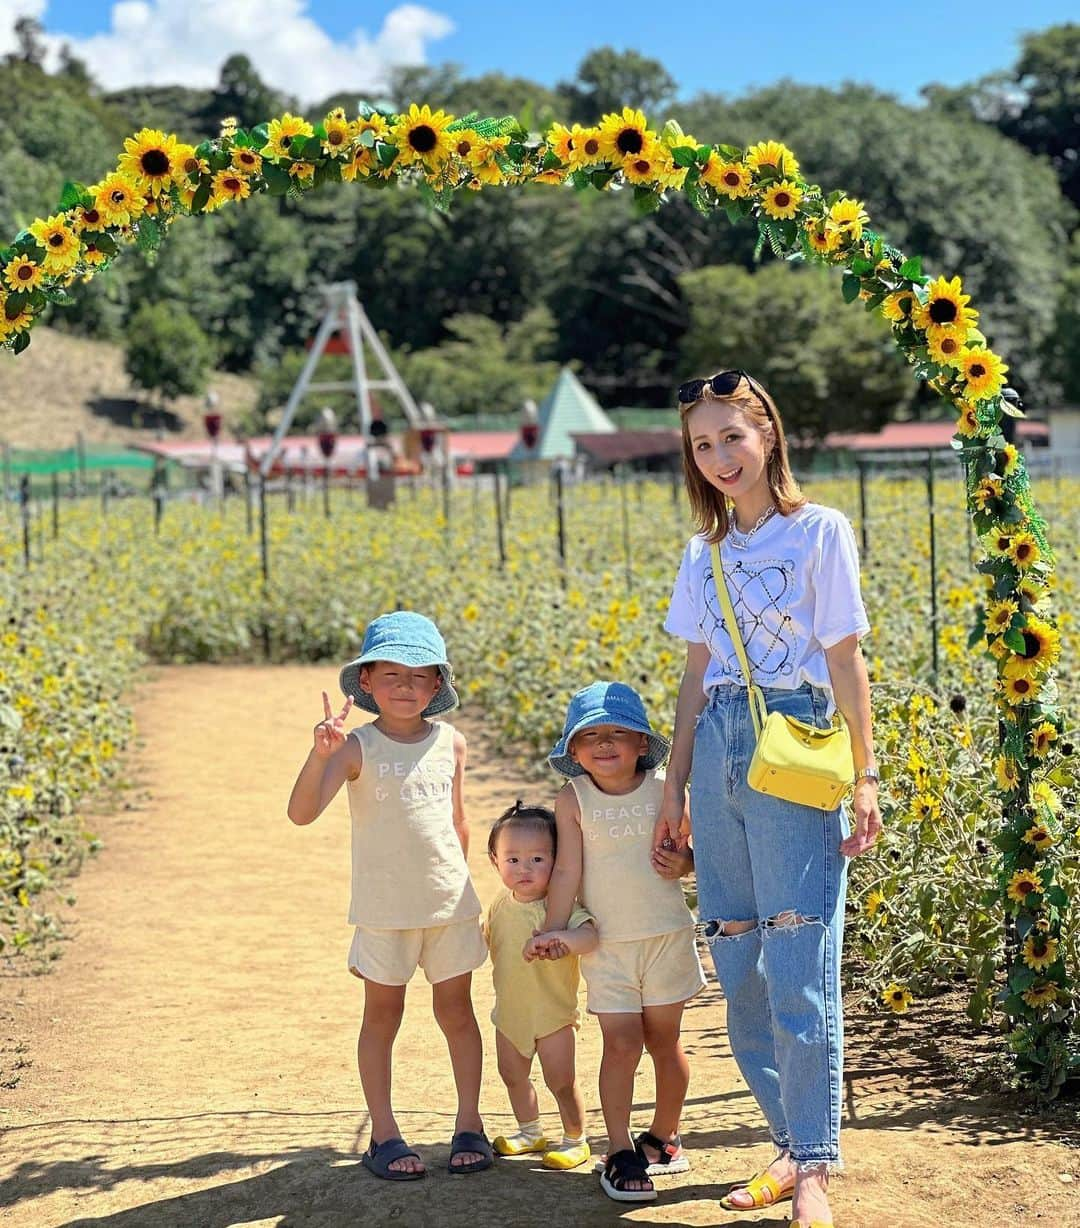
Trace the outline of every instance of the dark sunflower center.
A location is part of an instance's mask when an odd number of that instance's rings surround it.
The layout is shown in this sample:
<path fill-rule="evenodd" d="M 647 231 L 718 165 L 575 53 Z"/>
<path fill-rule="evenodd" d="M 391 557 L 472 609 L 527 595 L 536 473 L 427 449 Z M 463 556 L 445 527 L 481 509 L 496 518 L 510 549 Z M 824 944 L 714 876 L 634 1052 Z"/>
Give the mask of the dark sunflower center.
<path fill-rule="evenodd" d="M 977 379 L 981 378 L 987 374 L 987 368 L 980 362 L 975 362 L 969 369 L 969 378 L 973 377 Z"/>
<path fill-rule="evenodd" d="M 938 299 L 931 304 L 929 310 L 929 317 L 937 325 L 952 323 L 957 317 L 957 306 L 953 301 L 946 299 Z"/>
<path fill-rule="evenodd" d="M 141 160 L 143 169 L 148 176 L 158 177 L 167 174 L 170 168 L 169 158 L 163 150 L 153 149 L 144 153 Z"/>
<path fill-rule="evenodd" d="M 641 153 L 644 145 L 641 133 L 635 129 L 624 129 L 616 139 L 616 147 L 623 156 Z"/>
<path fill-rule="evenodd" d="M 467 140 L 462 140 L 457 143 L 456 150 L 460 157 L 467 157 L 470 152 L 472 147 L 470 142 Z"/>
<path fill-rule="evenodd" d="M 1035 658 L 1039 655 L 1042 646 L 1041 641 L 1038 637 L 1026 631 L 1022 633 L 1025 645 L 1024 653 L 1019 654 L 1025 659 L 1029 660 Z"/>
<path fill-rule="evenodd" d="M 86 247 L 87 254 L 95 254 L 98 250 L 95 244 L 88 244 Z"/>
<path fill-rule="evenodd" d="M 637 160 L 634 164 L 634 168 L 637 173 L 644 175 L 650 170 L 650 163 L 646 160 Z"/>
<path fill-rule="evenodd" d="M 241 181 L 233 176 L 225 179 L 224 183 L 226 188 L 231 191 L 239 190 L 241 185 Z"/>
<path fill-rule="evenodd" d="M 21 265 L 17 271 L 17 277 L 21 280 L 28 280 L 32 279 L 34 271 L 34 265 Z"/>
<path fill-rule="evenodd" d="M 586 141 L 584 148 L 586 154 L 591 157 L 596 155 L 599 151 L 599 142 L 595 138 L 591 138 Z"/>
<path fill-rule="evenodd" d="M 1030 688 L 1030 683 L 1025 679 L 1015 679 L 1014 686 L 1018 693 L 1026 693 Z"/>
<path fill-rule="evenodd" d="M 184 171 L 189 175 L 200 169 L 198 160 L 194 158 L 188 158 L 184 164 Z"/>
<path fill-rule="evenodd" d="M 951 338 L 947 337 L 942 340 L 941 345 L 941 352 L 947 354 L 952 354 L 956 352 L 958 348 L 958 343 L 955 338 Z"/>
<path fill-rule="evenodd" d="M 93 226 L 97 224 L 100 220 L 100 213 L 95 209 L 85 210 L 83 217 L 86 224 Z"/>
<path fill-rule="evenodd" d="M 428 125 L 419 125 L 411 130 L 408 139 L 411 146 L 416 152 L 423 154 L 431 152 L 436 146 L 438 137 L 433 128 Z"/>
<path fill-rule="evenodd" d="M 246 165 L 253 165 L 255 161 L 254 155 L 248 152 L 240 154 L 240 161 Z"/>
<path fill-rule="evenodd" d="M 56 247 L 64 246 L 65 241 L 64 236 L 58 232 L 51 235 L 48 241 L 51 246 Z"/>
<path fill-rule="evenodd" d="M 126 200 L 126 193 L 120 189 L 115 189 L 110 195 L 110 199 L 112 203 L 118 205 L 122 203 Z"/>
<path fill-rule="evenodd" d="M 343 140 L 343 134 L 337 130 L 333 130 L 328 135 L 328 142 L 332 145 L 340 145 Z"/>
<path fill-rule="evenodd" d="M 774 198 L 777 206 L 781 208 L 785 208 L 789 206 L 791 199 L 790 195 L 785 192 L 778 192 Z"/>
<path fill-rule="evenodd" d="M 725 174 L 724 179 L 725 184 L 733 187 L 738 186 L 740 182 L 740 178 L 737 172 L 732 171 Z"/>

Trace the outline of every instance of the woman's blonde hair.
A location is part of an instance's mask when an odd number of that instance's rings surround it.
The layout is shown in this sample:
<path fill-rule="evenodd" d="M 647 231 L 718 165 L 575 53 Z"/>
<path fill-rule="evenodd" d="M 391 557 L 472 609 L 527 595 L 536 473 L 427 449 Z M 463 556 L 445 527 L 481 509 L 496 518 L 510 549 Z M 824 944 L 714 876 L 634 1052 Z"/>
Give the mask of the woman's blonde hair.
<path fill-rule="evenodd" d="M 741 411 L 755 429 L 765 437 L 767 450 L 766 473 L 770 493 L 779 513 L 787 517 L 807 502 L 791 470 L 785 434 L 778 409 L 766 389 L 749 375 L 745 373 L 729 395 L 717 396 L 707 383 L 698 399 L 679 405 L 682 434 L 682 450 L 684 473 L 695 529 L 711 543 L 723 540 L 732 524 L 727 497 L 708 482 L 697 467 L 688 425 L 689 415 L 700 405 L 709 401 L 732 406 Z"/>

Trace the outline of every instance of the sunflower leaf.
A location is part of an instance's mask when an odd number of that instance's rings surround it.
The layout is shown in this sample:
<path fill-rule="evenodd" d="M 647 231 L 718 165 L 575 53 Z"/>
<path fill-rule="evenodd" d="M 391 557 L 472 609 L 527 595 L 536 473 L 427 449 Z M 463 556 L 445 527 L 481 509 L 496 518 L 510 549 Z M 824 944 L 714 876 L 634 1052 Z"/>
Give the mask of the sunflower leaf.
<path fill-rule="evenodd" d="M 753 254 L 753 258 L 755 262 L 760 261 L 765 246 L 767 235 L 764 226 L 759 223 L 759 231 Z"/>
<path fill-rule="evenodd" d="M 103 231 L 85 231 L 81 236 L 83 243 L 92 243 L 100 251 L 109 256 L 115 255 L 118 249 L 116 242 L 111 235 Z"/>
<path fill-rule="evenodd" d="M 156 251 L 161 241 L 161 231 L 160 227 L 155 219 L 144 217 L 138 222 L 137 239 L 137 248 L 144 253 L 150 253 Z"/>
<path fill-rule="evenodd" d="M 576 191 L 580 191 L 587 190 L 591 185 L 591 180 L 588 172 L 580 169 L 571 173 L 570 177 L 570 181 Z"/>
<path fill-rule="evenodd" d="M 845 273 L 842 279 L 841 289 L 843 298 L 846 303 L 851 303 L 857 299 L 861 288 L 860 278 L 852 273 Z"/>
<path fill-rule="evenodd" d="M 872 260 L 860 255 L 855 257 L 852 261 L 850 267 L 851 272 L 861 277 L 872 272 L 876 263 Z"/>
<path fill-rule="evenodd" d="M 322 154 L 321 141 L 319 135 L 313 135 L 303 143 L 300 156 L 306 161 L 311 161 L 316 159 Z"/>
<path fill-rule="evenodd" d="M 199 186 L 194 195 L 191 203 L 190 210 L 193 215 L 202 213 L 206 206 L 210 198 L 212 185 L 210 181 L 206 180 Z"/>
<path fill-rule="evenodd" d="M 633 195 L 634 211 L 641 215 L 648 215 L 657 210 L 661 203 L 659 195 L 647 187 L 641 186 L 635 186 Z"/>
<path fill-rule="evenodd" d="M 368 127 L 360 134 L 359 141 L 360 145 L 369 149 L 374 146 L 376 138 L 374 129 Z"/>
<path fill-rule="evenodd" d="M 58 207 L 62 211 L 79 205 L 87 194 L 87 189 L 85 185 L 72 181 L 66 181 L 63 187 Z"/>
<path fill-rule="evenodd" d="M 1023 654 L 1026 649 L 1026 643 L 1022 633 L 1012 628 L 1010 628 L 1002 637 L 1003 641 L 1014 653 Z"/>
<path fill-rule="evenodd" d="M 376 146 L 376 155 L 381 166 L 385 168 L 391 166 L 398 156 L 398 150 L 395 146 L 383 141 L 379 141 Z"/>
<path fill-rule="evenodd" d="M 45 287 L 43 293 L 46 301 L 55 305 L 63 307 L 68 307 L 74 305 L 76 301 L 74 297 L 67 293 L 61 286 Z"/>
<path fill-rule="evenodd" d="M 981 645 L 986 636 L 985 613 L 981 613 L 969 634 L 967 641 L 967 647 L 972 650 Z"/>
<path fill-rule="evenodd" d="M 743 153 L 742 149 L 729 144 L 718 144 L 713 147 L 726 161 L 736 161 L 741 160 Z"/>
<path fill-rule="evenodd" d="M 904 279 L 922 282 L 923 277 L 921 261 L 921 256 L 916 256 L 906 259 L 903 263 L 899 271 L 899 275 Z"/>
<path fill-rule="evenodd" d="M 684 145 L 675 147 L 672 151 L 672 158 L 675 164 L 680 167 L 689 167 L 695 163 L 696 159 L 696 148 Z"/>
<path fill-rule="evenodd" d="M 30 344 L 30 333 L 28 330 L 20 333 L 16 338 L 12 347 L 13 353 L 17 355 L 23 352 Z"/>
<path fill-rule="evenodd" d="M 474 110 L 465 115 L 458 118 L 446 128 L 446 132 L 459 132 L 471 128 L 480 117 L 478 111 Z"/>

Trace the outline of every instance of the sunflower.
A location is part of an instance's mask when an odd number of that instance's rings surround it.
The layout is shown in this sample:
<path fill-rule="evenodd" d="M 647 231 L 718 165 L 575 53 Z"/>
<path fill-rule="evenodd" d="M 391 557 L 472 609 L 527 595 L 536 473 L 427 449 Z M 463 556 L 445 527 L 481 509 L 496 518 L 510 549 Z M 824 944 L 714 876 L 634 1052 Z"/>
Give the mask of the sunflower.
<path fill-rule="evenodd" d="M 967 382 L 966 395 L 975 400 L 983 400 L 996 396 L 1000 391 L 1004 383 L 1004 376 L 1009 368 L 995 353 L 986 349 L 969 349 L 962 352 L 957 364 L 961 369 L 962 376 Z"/>
<path fill-rule="evenodd" d="M 968 335 L 969 330 L 953 325 L 931 329 L 927 336 L 929 354 L 933 361 L 942 365 L 958 365 L 960 355 Z"/>
<path fill-rule="evenodd" d="M 1003 600 L 988 604 L 986 611 L 986 625 L 987 631 L 993 634 L 1000 634 L 1009 629 L 1013 617 L 1018 611 L 1018 604 L 1011 600 Z"/>
<path fill-rule="evenodd" d="M 1044 823 L 1036 822 L 1025 831 L 1023 841 L 1029 844 L 1038 851 L 1042 852 L 1056 843 L 1056 837 Z"/>
<path fill-rule="evenodd" d="M 803 194 L 796 184 L 784 179 L 768 185 L 763 195 L 761 204 L 764 212 L 770 217 L 777 220 L 789 219 L 795 216 Z"/>
<path fill-rule="evenodd" d="M 918 304 L 913 314 L 918 327 L 926 331 L 936 327 L 951 326 L 970 328 L 978 318 L 978 312 L 966 306 L 971 297 L 962 292 L 961 281 L 959 275 L 948 282 L 942 276 L 927 286 L 927 302 Z"/>
<path fill-rule="evenodd" d="M 972 493 L 972 498 L 978 510 L 987 511 L 991 503 L 1002 496 L 1002 480 L 995 475 L 989 475 L 980 480 Z"/>
<path fill-rule="evenodd" d="M 431 169 L 440 166 L 449 156 L 453 138 L 446 130 L 453 122 L 453 117 L 440 110 L 432 112 L 426 104 L 420 109 L 414 102 L 406 114 L 401 115 L 391 130 L 390 135 L 399 152 L 398 164 L 405 167 L 418 162 Z"/>
<path fill-rule="evenodd" d="M 579 169 L 597 164 L 603 161 L 605 156 L 600 129 L 596 127 L 584 128 L 577 132 L 575 124 L 575 140 L 572 163 L 573 169 Z"/>
<path fill-rule="evenodd" d="M 189 186 L 193 177 L 209 175 L 209 163 L 207 159 L 198 157 L 193 146 L 177 145 L 177 163 L 179 170 L 176 182 L 182 188 Z"/>
<path fill-rule="evenodd" d="M 1024 703 L 1033 701 L 1037 696 L 1042 684 L 1036 679 L 1021 676 L 1005 675 L 1001 683 L 1008 706 L 1017 706 Z"/>
<path fill-rule="evenodd" d="M 913 819 L 919 822 L 928 821 L 932 822 L 940 818 L 941 804 L 939 799 L 928 793 L 922 793 L 917 795 L 911 800 L 910 812 Z"/>
<path fill-rule="evenodd" d="M 474 168 L 474 179 L 482 185 L 498 185 L 504 181 L 503 172 L 496 161 L 480 161 Z M 539 174 L 535 178 L 539 181 Z M 542 174 L 547 172 L 539 172 Z"/>
<path fill-rule="evenodd" d="M 812 251 L 821 256 L 825 256 L 836 250 L 841 242 L 839 234 L 826 228 L 824 221 L 817 219 L 808 220 L 806 227 L 807 241 Z"/>
<path fill-rule="evenodd" d="M 1036 607 L 1049 596 L 1048 589 L 1031 576 L 1024 576 L 1018 586 L 1018 591 L 1031 606 Z"/>
<path fill-rule="evenodd" d="M 0 330 L 0 337 L 20 333 L 29 329 L 33 322 L 33 313 L 28 305 L 24 305 L 16 315 L 10 316 L 7 311 L 7 295 L 0 292 Z"/>
<path fill-rule="evenodd" d="M 603 159 L 613 164 L 621 164 L 628 158 L 642 153 L 656 138 L 656 133 L 648 129 L 646 119 L 642 111 L 625 106 L 622 113 L 605 114 L 598 129 Z"/>
<path fill-rule="evenodd" d="M 288 174 L 303 184 L 310 184 L 313 180 L 315 172 L 315 168 L 314 164 L 306 161 L 295 161 L 289 164 Z"/>
<path fill-rule="evenodd" d="M 1032 787 L 1031 794 L 1033 801 L 1045 805 L 1053 815 L 1058 814 L 1061 808 L 1061 798 L 1057 791 L 1045 780 L 1037 781 Z"/>
<path fill-rule="evenodd" d="M 85 243 L 81 253 L 81 260 L 90 265 L 94 266 L 98 266 L 105 263 L 108 259 L 107 254 L 100 250 L 93 241 Z"/>
<path fill-rule="evenodd" d="M 750 194 L 752 179 L 751 171 L 744 163 L 736 161 L 727 161 L 712 152 L 701 175 L 702 180 L 718 192 L 732 199 L 744 198 Z"/>
<path fill-rule="evenodd" d="M 1041 1009 L 1051 1005 L 1057 1000 L 1058 988 L 1053 982 L 1038 982 L 1022 993 L 1023 1000 L 1034 1009 Z"/>
<path fill-rule="evenodd" d="M 956 425 L 956 433 L 965 437 L 972 438 L 978 435 L 982 429 L 975 407 L 969 404 L 963 406 Z"/>
<path fill-rule="evenodd" d="M 1032 534 L 1027 532 L 1022 532 L 1013 536 L 1008 553 L 1018 569 L 1025 571 L 1041 559 L 1041 551 L 1038 543 Z"/>
<path fill-rule="evenodd" d="M 262 156 L 253 149 L 245 147 L 237 147 L 232 150 L 231 158 L 233 169 L 245 175 L 251 175 L 259 173 L 262 167 Z"/>
<path fill-rule="evenodd" d="M 1007 885 L 1006 893 L 1010 899 L 1019 904 L 1024 904 L 1029 894 L 1042 892 L 1043 886 L 1041 878 L 1033 870 L 1017 870 L 1012 876 Z"/>
<path fill-rule="evenodd" d="M 450 146 L 452 154 L 463 161 L 471 163 L 471 159 L 476 150 L 482 143 L 482 139 L 474 129 L 467 128 L 456 131 L 450 135 Z"/>
<path fill-rule="evenodd" d="M 797 179 L 800 175 L 799 164 L 790 150 L 783 144 L 773 141 L 759 143 L 747 149 L 744 161 L 752 171 L 760 174 L 762 168 L 769 167 L 773 169 L 777 177 Z"/>
<path fill-rule="evenodd" d="M 287 112 L 279 119 L 270 120 L 267 143 L 260 152 L 265 156 L 272 158 L 281 158 L 289 156 L 293 139 L 302 136 L 308 139 L 314 135 L 314 128 L 305 120 Z"/>
<path fill-rule="evenodd" d="M 372 150 L 362 145 L 357 145 L 352 154 L 352 159 L 341 167 L 341 179 L 346 182 L 353 182 L 358 177 L 362 179 L 367 178 L 371 173 L 375 166 Z"/>
<path fill-rule="evenodd" d="M 530 178 L 529 182 L 557 186 L 565 183 L 568 172 L 565 168 L 554 168 L 545 171 L 543 170 L 534 175 Z"/>
<path fill-rule="evenodd" d="M 857 242 L 861 239 L 863 228 L 869 219 L 862 202 L 845 198 L 838 201 L 830 207 L 825 227 L 843 239 Z"/>
<path fill-rule="evenodd" d="M 80 233 L 86 230 L 99 230 L 104 224 L 104 220 L 99 209 L 94 206 L 78 205 L 72 212 L 69 218 L 69 223 L 76 232 Z"/>
<path fill-rule="evenodd" d="M 45 251 L 44 270 L 50 274 L 61 274 L 68 271 L 78 262 L 79 241 L 77 233 L 69 227 L 67 216 L 61 213 L 45 219 L 38 219 L 29 227 L 29 231 Z"/>
<path fill-rule="evenodd" d="M 872 920 L 880 912 L 885 916 L 884 910 L 886 905 L 886 896 L 881 890 L 875 889 L 868 893 L 864 903 L 864 909 L 865 915 Z"/>
<path fill-rule="evenodd" d="M 576 124 L 574 131 L 559 123 L 554 123 L 546 134 L 545 141 L 548 150 L 555 154 L 564 165 L 570 165 L 575 145 L 575 130 L 580 130 L 580 126 Z"/>
<path fill-rule="evenodd" d="M 234 169 L 226 169 L 218 172 L 213 178 L 211 194 L 217 205 L 248 198 L 250 194 L 250 184 L 248 179 L 240 172 Z"/>
<path fill-rule="evenodd" d="M 903 323 L 911 318 L 913 309 L 917 302 L 912 292 L 908 290 L 901 290 L 888 294 L 880 307 L 885 318 L 895 323 Z"/>
<path fill-rule="evenodd" d="M 386 119 L 380 113 L 373 113 L 369 116 L 355 121 L 355 130 L 358 138 L 368 131 L 373 132 L 375 139 L 386 139 L 390 131 L 390 127 Z"/>
<path fill-rule="evenodd" d="M 106 225 L 123 227 L 128 226 L 142 214 L 144 207 L 144 199 L 133 180 L 119 172 L 113 172 L 92 189 L 95 193 L 95 207 L 100 213 Z"/>
<path fill-rule="evenodd" d="M 1013 656 L 1005 666 L 1006 677 L 1036 677 L 1051 668 L 1057 661 L 1060 655 L 1060 633 L 1048 623 L 1030 614 L 1021 632 L 1025 643 L 1024 651 Z"/>
<path fill-rule="evenodd" d="M 1057 726 L 1050 722 L 1043 722 L 1029 732 L 1033 754 L 1040 759 L 1047 756 L 1058 736 Z"/>
<path fill-rule="evenodd" d="M 882 994 L 882 1002 L 895 1013 L 905 1013 L 908 1009 L 912 1000 L 913 996 L 907 988 L 894 982 L 886 986 Z"/>
<path fill-rule="evenodd" d="M 324 125 L 326 132 L 326 136 L 322 143 L 323 152 L 328 156 L 338 158 L 346 156 L 349 150 L 349 146 L 356 132 L 354 125 L 347 120 L 343 109 L 339 108 L 327 115 Z"/>
<path fill-rule="evenodd" d="M 12 259 L 4 268 L 4 281 L 12 291 L 30 291 L 36 289 L 42 282 L 44 275 L 44 267 L 26 255 L 20 255 Z"/>
<path fill-rule="evenodd" d="M 663 178 L 665 168 L 661 166 L 661 148 L 658 142 L 650 140 L 639 153 L 622 159 L 622 173 L 628 182 L 638 185 L 657 182 Z"/>
<path fill-rule="evenodd" d="M 155 197 L 182 175 L 182 162 L 179 156 L 175 135 L 166 136 L 162 131 L 145 128 L 124 141 L 124 152 L 119 159 L 118 170 L 132 179 L 145 191 Z"/>
<path fill-rule="evenodd" d="M 661 144 L 657 156 L 657 162 L 660 172 L 660 181 L 666 187 L 676 190 L 682 190 L 689 170 L 688 166 L 681 166 L 676 163 L 670 148 Z"/>
<path fill-rule="evenodd" d="M 1017 789 L 1019 782 L 1019 769 L 1016 761 L 1004 755 L 999 755 L 996 759 L 994 765 L 995 774 L 999 789 L 1005 793 L 1011 793 Z"/>

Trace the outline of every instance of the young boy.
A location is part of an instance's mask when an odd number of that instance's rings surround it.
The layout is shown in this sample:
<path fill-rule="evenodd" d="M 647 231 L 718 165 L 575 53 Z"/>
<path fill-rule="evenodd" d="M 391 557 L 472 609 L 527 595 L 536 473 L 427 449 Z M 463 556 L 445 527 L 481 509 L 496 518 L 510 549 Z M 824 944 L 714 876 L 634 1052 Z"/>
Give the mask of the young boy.
<path fill-rule="evenodd" d="M 580 957 L 594 950 L 599 939 L 588 912 L 575 907 L 564 930 L 548 934 L 542 948 L 533 943 L 545 917 L 547 887 L 556 857 L 556 815 L 544 806 L 523 806 L 520 799 L 495 822 L 488 837 L 488 854 L 505 887 L 489 908 L 486 927 L 493 966 L 495 1004 L 491 1020 L 495 1024 L 498 1067 L 519 1125 L 516 1134 L 495 1138 L 494 1149 L 504 1157 L 543 1152 L 544 1167 L 570 1170 L 588 1161 L 591 1152 L 584 1135 L 584 1107 L 575 1072 L 575 1031 L 581 1021 L 577 1005 Z M 540 1127 L 537 1095 L 530 1078 L 533 1054 L 538 1054 L 545 1081 L 558 1103 L 563 1129 L 562 1143 L 549 1142 Z"/>
<path fill-rule="evenodd" d="M 658 829 L 664 779 L 656 770 L 667 757 L 670 743 L 652 730 L 641 698 L 630 686 L 615 682 L 596 682 L 570 698 L 563 735 L 548 757 L 552 766 L 569 779 L 555 799 L 559 851 L 549 890 L 545 929 L 562 929 L 576 895 L 595 920 L 600 938 L 598 949 L 582 961 L 590 1011 L 598 1016 L 604 1043 L 598 1090 L 610 1144 L 600 1181 L 606 1195 L 623 1203 L 656 1199 L 651 1175 L 685 1172 L 690 1166 L 677 1134 L 690 1073 L 679 1039 L 685 1002 L 705 986 L 695 944 L 693 922 L 678 879 L 693 866 L 689 850 L 679 849 Z M 635 1072 L 647 1046 L 655 1071 L 656 1100 L 650 1130 L 632 1138 L 630 1128 Z M 535 939 L 541 946 L 549 935 Z"/>
<path fill-rule="evenodd" d="M 429 720 L 458 705 L 443 638 L 430 619 L 408 610 L 376 618 L 366 629 L 360 656 L 341 670 L 341 686 L 348 699 L 336 718 L 323 692 L 325 719 L 314 727 L 314 745 L 296 780 L 287 808 L 290 821 L 303 826 L 315 820 L 346 782 L 352 823 L 352 894 L 349 920 L 356 927 L 349 955 L 349 969 L 365 982 L 364 1016 L 358 1042 L 358 1068 L 372 1123 L 371 1141 L 362 1162 L 375 1176 L 394 1181 L 418 1180 L 426 1171 L 418 1154 L 403 1141 L 390 1102 L 392 1048 L 402 1017 L 406 986 L 419 965 L 432 985 L 434 1015 L 448 1043 L 459 1103 L 448 1170 L 459 1175 L 490 1168 L 494 1157 L 478 1112 L 483 1048 L 471 1001 L 471 972 L 486 960 L 486 947 L 479 921 L 480 905 L 466 865 L 468 838 L 463 792 L 466 740 L 450 724 Z M 353 702 L 378 718 L 345 734 L 344 721 Z"/>

